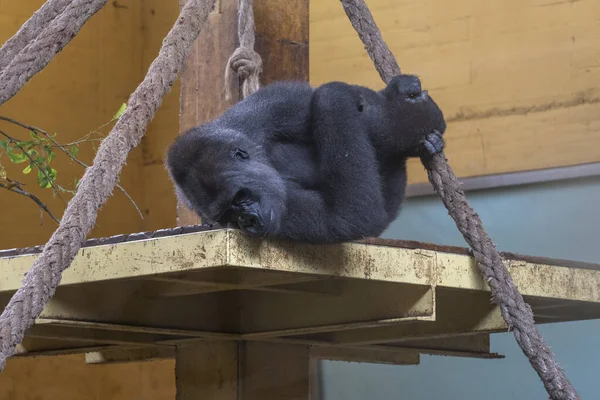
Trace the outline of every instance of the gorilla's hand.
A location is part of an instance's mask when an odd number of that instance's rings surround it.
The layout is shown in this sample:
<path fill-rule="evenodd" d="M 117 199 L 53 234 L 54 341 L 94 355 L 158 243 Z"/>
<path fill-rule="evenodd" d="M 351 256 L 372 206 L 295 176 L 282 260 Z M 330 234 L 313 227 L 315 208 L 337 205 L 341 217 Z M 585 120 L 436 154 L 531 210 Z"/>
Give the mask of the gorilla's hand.
<path fill-rule="evenodd" d="M 442 136 L 442 133 L 437 130 L 435 130 L 428 134 L 421 142 L 422 149 L 428 153 L 428 154 L 433 155 L 437 154 L 443 151 L 445 145 L 444 140 Z"/>

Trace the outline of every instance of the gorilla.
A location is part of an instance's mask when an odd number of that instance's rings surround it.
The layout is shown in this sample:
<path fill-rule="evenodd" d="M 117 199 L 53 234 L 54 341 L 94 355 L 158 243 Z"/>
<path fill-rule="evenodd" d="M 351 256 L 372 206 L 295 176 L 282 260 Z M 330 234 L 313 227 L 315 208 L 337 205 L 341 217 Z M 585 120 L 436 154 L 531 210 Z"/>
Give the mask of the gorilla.
<path fill-rule="evenodd" d="M 446 128 L 443 113 L 415 76 L 402 74 L 395 77 L 380 91 L 340 82 L 330 82 L 315 88 L 304 82 L 280 82 L 267 85 L 230 108 L 214 120 L 191 129 L 176 139 L 167 152 L 166 167 L 181 202 L 194 211 L 207 223 L 232 224 L 251 235 L 262 237 L 279 237 L 307 243 L 337 243 L 379 236 L 398 215 L 404 195 L 407 179 L 406 163 L 408 158 L 441 152 L 444 147 L 443 134 Z"/>

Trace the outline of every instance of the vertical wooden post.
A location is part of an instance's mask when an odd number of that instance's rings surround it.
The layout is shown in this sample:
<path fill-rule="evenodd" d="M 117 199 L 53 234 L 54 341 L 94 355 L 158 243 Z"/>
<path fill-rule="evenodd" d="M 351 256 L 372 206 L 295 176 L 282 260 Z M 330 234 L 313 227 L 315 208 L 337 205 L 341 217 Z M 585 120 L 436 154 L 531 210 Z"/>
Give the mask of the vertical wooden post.
<path fill-rule="evenodd" d="M 177 352 L 176 367 L 177 400 L 252 400 L 273 399 L 306 400 L 310 398 L 310 378 L 312 365 L 307 347 L 253 342 L 200 342 L 179 347 Z M 218 116 L 238 99 L 227 102 L 224 97 L 224 85 L 230 85 L 234 94 L 238 92 L 239 82 L 234 75 L 231 82 L 224 82 L 224 71 L 228 58 L 238 45 L 237 34 L 238 0 L 217 0 L 217 6 L 204 26 L 181 75 L 180 120 L 180 133 Z M 308 29 L 309 23 L 308 0 L 262 0 L 254 2 L 256 34 L 256 50 L 263 58 L 263 72 L 260 80 L 263 85 L 278 80 L 308 80 Z M 178 204 L 178 225 L 197 224 L 200 218 L 184 207 Z"/>
<path fill-rule="evenodd" d="M 176 400 L 238 400 L 238 377 L 237 342 L 200 342 L 179 346 L 176 353 Z"/>
<path fill-rule="evenodd" d="M 177 349 L 176 364 L 176 372 L 177 400 L 259 400 L 270 399 L 311 400 L 309 346 L 268 343 L 248 342 L 199 342 L 181 346 Z"/>
<path fill-rule="evenodd" d="M 238 92 L 238 79 L 232 74 L 232 82 L 224 82 L 224 73 L 228 58 L 238 45 L 237 32 L 237 20 L 238 0 L 217 0 L 215 11 L 210 15 L 186 62 L 181 78 L 180 117 L 180 133 L 218 116 L 238 99 L 234 98 L 230 103 L 225 100 L 224 91 L 225 84 L 230 85 L 234 94 Z M 262 85 L 279 80 L 308 80 L 308 31 L 309 23 L 308 0 L 261 0 L 254 2 L 254 8 L 256 32 L 256 50 L 263 58 L 263 71 L 261 81 Z M 199 224 L 200 220 L 195 214 L 182 205 L 178 205 L 177 218 L 177 225 Z"/>

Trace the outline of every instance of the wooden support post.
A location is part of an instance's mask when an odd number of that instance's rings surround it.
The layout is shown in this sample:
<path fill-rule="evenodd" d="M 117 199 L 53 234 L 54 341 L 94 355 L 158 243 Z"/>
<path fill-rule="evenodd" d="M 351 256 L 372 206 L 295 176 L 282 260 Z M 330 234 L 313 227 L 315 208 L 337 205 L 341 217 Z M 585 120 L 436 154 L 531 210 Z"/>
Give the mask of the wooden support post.
<path fill-rule="evenodd" d="M 305 345 L 297 345 L 251 342 L 223 342 L 198 342 L 178 347 L 176 358 L 176 374 L 177 400 L 252 400 L 275 399 L 298 400 L 315 400 L 310 394 L 311 369 L 314 365 L 309 358 L 309 348 Z"/>
<path fill-rule="evenodd" d="M 180 118 L 180 133 L 218 116 L 236 101 L 235 95 L 238 91 L 238 79 L 232 74 L 232 82 L 224 82 L 224 73 L 227 60 L 238 45 L 237 32 L 238 0 L 218 0 L 214 11 L 209 17 L 185 64 L 181 77 Z M 263 85 L 278 80 L 308 80 L 308 31 L 309 23 L 308 0 L 283 1 L 279 0 L 262 0 L 254 2 L 256 37 L 255 50 L 260 54 L 263 61 L 263 72 L 260 79 Z M 191 211 L 179 203 L 177 213 L 177 225 L 199 224 L 200 219 Z M 225 101 L 224 92 L 225 83 L 231 87 L 235 97 L 229 102 Z"/>
<path fill-rule="evenodd" d="M 309 378 L 311 367 L 307 346 L 249 342 L 201 342 L 178 347 L 176 359 L 177 400 L 205 399 L 209 400 L 308 399 L 310 395 Z M 238 79 L 232 74 L 232 82 L 224 82 L 224 71 L 228 59 L 238 44 L 237 34 L 238 0 L 218 0 L 214 11 L 209 17 L 186 63 L 181 79 L 180 116 L 180 133 L 218 116 L 236 101 L 239 85 Z M 262 85 L 278 80 L 308 80 L 308 29 L 309 23 L 308 0 L 281 1 L 277 0 L 263 0 L 254 2 L 256 37 L 256 51 L 261 55 L 263 62 Z M 177 216 L 178 225 L 196 224 L 200 222 L 197 216 L 182 205 L 178 205 Z M 231 87 L 235 97 L 230 103 L 224 99 L 224 85 Z"/>

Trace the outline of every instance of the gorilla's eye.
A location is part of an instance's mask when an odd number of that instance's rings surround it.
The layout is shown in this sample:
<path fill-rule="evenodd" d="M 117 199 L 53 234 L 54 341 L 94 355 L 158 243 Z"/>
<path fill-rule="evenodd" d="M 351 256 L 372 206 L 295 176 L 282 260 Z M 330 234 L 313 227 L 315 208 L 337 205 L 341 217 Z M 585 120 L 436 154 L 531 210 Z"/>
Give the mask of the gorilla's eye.
<path fill-rule="evenodd" d="M 411 92 L 413 93 L 409 93 L 408 96 L 409 99 L 413 99 L 413 100 L 417 98 L 418 96 L 419 98 L 420 92 Z"/>
<path fill-rule="evenodd" d="M 236 159 L 243 160 L 248 159 L 249 157 L 248 153 L 242 149 L 236 148 L 232 153 L 232 157 Z"/>
<path fill-rule="evenodd" d="M 250 201 L 251 201 L 252 194 L 249 190 L 244 188 L 244 189 L 239 190 L 234 197 L 232 201 L 233 206 L 234 205 L 238 205 L 246 203 Z"/>

